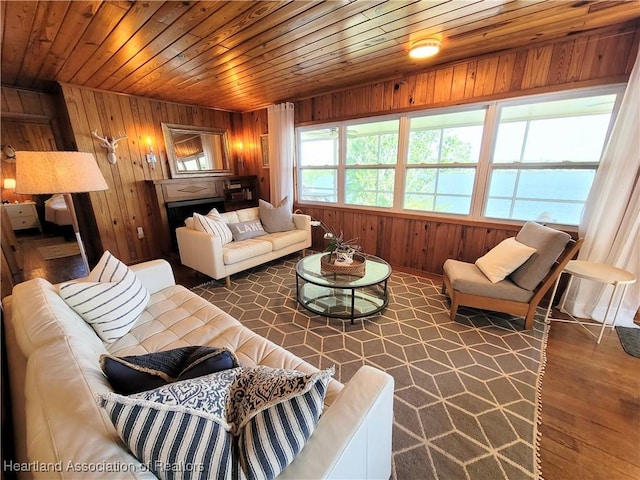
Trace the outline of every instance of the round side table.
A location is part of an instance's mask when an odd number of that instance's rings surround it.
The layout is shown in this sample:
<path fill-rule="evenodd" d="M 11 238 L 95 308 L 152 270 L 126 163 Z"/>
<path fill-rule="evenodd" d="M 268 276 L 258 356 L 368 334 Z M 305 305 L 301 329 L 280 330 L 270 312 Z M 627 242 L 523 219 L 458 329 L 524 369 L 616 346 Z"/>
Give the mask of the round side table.
<path fill-rule="evenodd" d="M 617 316 L 628 285 L 635 283 L 637 277 L 632 273 L 620 268 L 604 264 L 578 260 L 573 260 L 568 263 L 562 272 L 557 278 L 546 315 L 546 319 L 553 321 L 558 321 L 572 323 L 576 323 L 581 326 L 600 343 L 616 297 L 618 298 L 614 314 L 611 321 L 611 328 L 614 328 Z M 551 308 L 551 304 L 555 296 L 562 273 L 566 273 L 570 275 L 569 282 L 566 290 L 569 290 L 574 278 L 580 278 L 608 284 L 613 286 L 612 292 L 607 307 L 602 323 L 596 322 L 586 322 L 580 321 L 565 311 L 564 308 L 566 295 L 558 309 L 569 316 L 570 320 L 550 318 L 549 315 Z M 586 327 L 592 325 L 600 326 L 600 332 L 597 337 L 592 331 Z M 622 287 L 621 295 L 617 296 L 618 290 Z"/>

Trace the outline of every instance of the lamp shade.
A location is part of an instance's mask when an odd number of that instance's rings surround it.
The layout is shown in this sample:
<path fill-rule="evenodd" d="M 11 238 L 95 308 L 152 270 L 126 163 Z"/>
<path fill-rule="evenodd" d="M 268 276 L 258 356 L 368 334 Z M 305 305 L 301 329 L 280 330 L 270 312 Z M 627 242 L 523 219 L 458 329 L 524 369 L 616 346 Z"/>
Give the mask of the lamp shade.
<path fill-rule="evenodd" d="M 16 180 L 12 178 L 5 178 L 3 182 L 3 188 L 6 189 L 15 189 L 16 185 Z"/>
<path fill-rule="evenodd" d="M 108 186 L 93 154 L 84 152 L 63 152 L 17 151 L 16 156 L 16 193 L 23 194 L 35 194 L 76 193 L 106 190 Z"/>

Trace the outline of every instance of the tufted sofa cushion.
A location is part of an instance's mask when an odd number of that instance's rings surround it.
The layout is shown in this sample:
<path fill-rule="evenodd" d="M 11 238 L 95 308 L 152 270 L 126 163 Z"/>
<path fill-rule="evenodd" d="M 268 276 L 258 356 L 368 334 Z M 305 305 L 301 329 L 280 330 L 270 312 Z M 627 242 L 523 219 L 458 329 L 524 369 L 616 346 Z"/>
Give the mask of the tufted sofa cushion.
<path fill-rule="evenodd" d="M 264 236 L 257 238 L 251 238 L 243 240 L 240 242 L 232 242 L 222 247 L 224 265 L 229 265 L 255 257 L 271 252 L 273 249 L 273 245 L 268 241 L 264 240 Z"/>
<path fill-rule="evenodd" d="M 132 330 L 124 336 L 106 347 L 110 354 L 120 356 L 137 355 L 191 345 L 207 345 L 227 348 L 234 352 L 241 366 L 265 365 L 275 368 L 283 368 L 311 373 L 318 372 L 317 368 L 248 329 L 235 319 L 207 301 L 179 285 L 175 285 L 152 295 L 146 310 Z M 329 405 L 342 389 L 342 384 L 332 380 L 329 385 L 326 402 Z"/>

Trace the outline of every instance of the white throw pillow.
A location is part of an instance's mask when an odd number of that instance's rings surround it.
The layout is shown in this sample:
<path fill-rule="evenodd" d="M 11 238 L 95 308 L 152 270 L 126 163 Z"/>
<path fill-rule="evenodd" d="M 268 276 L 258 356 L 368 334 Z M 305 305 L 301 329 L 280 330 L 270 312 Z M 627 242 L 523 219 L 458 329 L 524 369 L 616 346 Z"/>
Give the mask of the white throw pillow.
<path fill-rule="evenodd" d="M 110 343 L 120 338 L 130 331 L 146 307 L 150 297 L 148 292 L 134 272 L 128 268 L 125 264 L 106 251 L 96 266 L 85 279 L 65 283 L 60 286 L 59 293 L 63 300 L 88 323 L 89 323 L 104 342 Z"/>
<path fill-rule="evenodd" d="M 492 283 L 496 283 L 504 279 L 525 262 L 537 250 L 517 241 L 513 236 L 504 240 L 497 245 L 486 254 L 476 260 L 475 264 Z"/>
<path fill-rule="evenodd" d="M 210 213 L 205 216 L 197 213 L 193 213 L 193 226 L 195 230 L 214 235 L 220 237 L 222 245 L 229 243 L 233 240 L 232 233 L 227 224 L 223 221 L 221 216 L 218 214 L 217 218 Z"/>

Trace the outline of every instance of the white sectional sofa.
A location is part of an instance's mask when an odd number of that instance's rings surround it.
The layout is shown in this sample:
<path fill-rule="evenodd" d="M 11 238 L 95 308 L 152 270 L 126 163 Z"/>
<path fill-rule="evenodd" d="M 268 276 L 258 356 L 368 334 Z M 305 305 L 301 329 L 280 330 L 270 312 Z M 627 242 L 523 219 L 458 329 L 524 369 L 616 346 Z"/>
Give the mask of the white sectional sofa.
<path fill-rule="evenodd" d="M 262 236 L 223 244 L 220 237 L 199 231 L 189 227 L 190 222 L 187 218 L 187 226 L 176 228 L 176 234 L 180 257 L 182 264 L 216 279 L 225 278 L 227 287 L 230 287 L 230 275 L 264 263 L 311 247 L 311 233 L 310 216 L 302 214 L 293 214 L 294 229 L 287 231 L 267 234 Z M 259 207 L 249 208 L 220 214 L 226 223 L 230 224 L 255 220 L 259 219 Z"/>
<path fill-rule="evenodd" d="M 66 304 L 58 294 L 58 287 L 42 279 L 35 279 L 16 285 L 12 295 L 3 300 L 17 460 L 12 470 L 28 470 L 19 473 L 19 478 L 115 479 L 140 478 L 155 478 L 130 452 L 118 436 L 108 416 L 97 404 L 95 394 L 113 391 L 99 364 L 99 355 L 107 353 L 120 356 L 145 354 L 190 345 L 206 345 L 229 348 L 243 367 L 261 365 L 311 372 L 319 370 L 286 350 L 252 332 L 229 315 L 182 286 L 176 285 L 170 265 L 165 260 L 156 260 L 131 267 L 151 295 L 146 308 L 129 333 L 112 343 L 106 345 L 88 324 Z M 348 479 L 389 478 L 391 471 L 391 453 L 393 378 L 379 370 L 364 365 L 345 386 L 334 379 L 329 383 L 323 412 L 315 431 L 302 451 L 278 477 L 282 479 L 325 478 Z"/>

